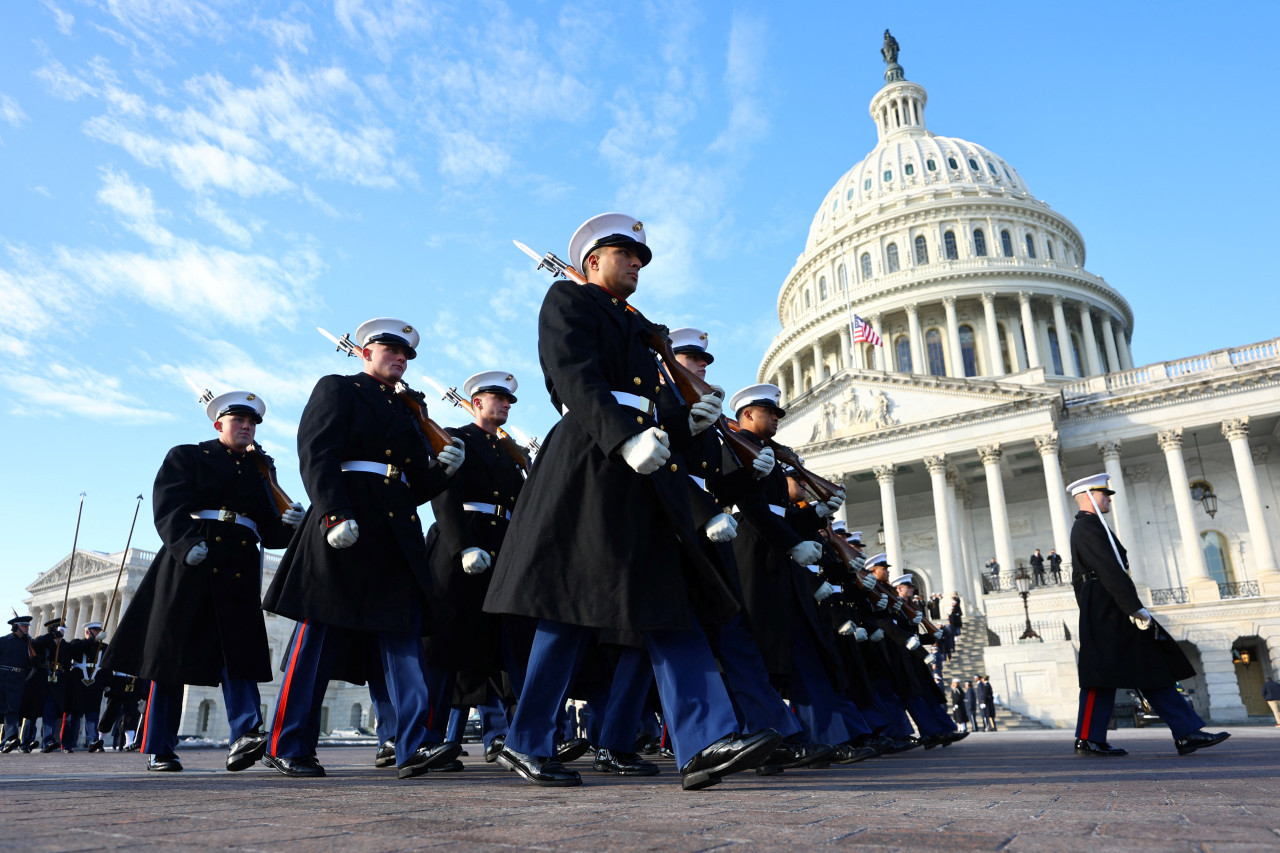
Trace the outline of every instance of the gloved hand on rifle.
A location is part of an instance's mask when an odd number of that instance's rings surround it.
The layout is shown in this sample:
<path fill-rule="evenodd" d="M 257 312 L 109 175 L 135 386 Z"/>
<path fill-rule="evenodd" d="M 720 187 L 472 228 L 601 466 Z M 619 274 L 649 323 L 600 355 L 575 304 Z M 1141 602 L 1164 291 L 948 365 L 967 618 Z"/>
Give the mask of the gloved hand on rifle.
<path fill-rule="evenodd" d="M 1141 630 L 1146 630 L 1150 628 L 1152 623 L 1152 617 L 1149 611 L 1144 606 L 1137 611 L 1128 616 L 1134 624 Z"/>
<path fill-rule="evenodd" d="M 892 608 L 894 613 L 899 613 L 902 611 L 903 603 L 902 598 L 894 598 L 892 604 Z"/>
<path fill-rule="evenodd" d="M 827 518 L 834 515 L 838 511 L 845 501 L 845 492 L 842 488 L 835 496 L 824 502 L 814 503 L 815 509 L 820 518 Z"/>
<path fill-rule="evenodd" d="M 350 547 L 356 543 L 359 535 L 358 525 L 354 519 L 344 519 L 335 524 L 327 530 L 326 537 L 328 544 L 332 547 L 340 550 Z"/>
<path fill-rule="evenodd" d="M 478 547 L 470 547 L 463 550 L 461 554 L 461 564 L 465 574 L 480 574 L 487 570 L 491 567 L 491 557 L 488 552 Z"/>
<path fill-rule="evenodd" d="M 730 515 L 721 513 L 712 518 L 705 527 L 706 534 L 709 540 L 717 543 L 730 541 L 737 536 L 738 521 Z"/>
<path fill-rule="evenodd" d="M 874 609 L 880 611 L 888 609 L 889 605 L 888 594 L 882 593 L 874 605 Z"/>
<path fill-rule="evenodd" d="M 284 524 L 295 528 L 300 526 L 305 516 L 305 512 L 301 503 L 295 501 L 289 508 L 282 512 L 281 519 Z"/>
<path fill-rule="evenodd" d="M 859 578 L 859 582 L 868 590 L 874 590 L 878 582 L 873 572 L 868 572 Z"/>
<path fill-rule="evenodd" d="M 869 636 L 865 628 L 858 625 L 853 633 L 855 641 L 860 643 L 868 641 Z"/>
<path fill-rule="evenodd" d="M 209 550 L 206 542 L 202 541 L 190 547 L 185 556 L 184 561 L 186 565 L 194 566 L 203 562 L 206 558 Z"/>
<path fill-rule="evenodd" d="M 689 424 L 691 433 L 696 435 L 704 431 L 712 425 L 722 414 L 723 389 L 715 388 L 721 393 L 709 393 L 704 395 L 689 408 Z"/>
<path fill-rule="evenodd" d="M 824 600 L 835 592 L 834 587 L 829 583 L 824 581 L 814 592 L 813 595 L 815 601 L 820 602 Z"/>
<path fill-rule="evenodd" d="M 847 620 L 837 629 L 837 633 L 843 636 L 855 636 L 858 629 L 858 626 L 851 620 Z"/>
<path fill-rule="evenodd" d="M 869 635 L 870 641 L 875 642 L 879 642 L 883 641 L 885 635 L 883 629 L 877 628 L 874 632 Z"/>
<path fill-rule="evenodd" d="M 619 447 L 619 452 L 626 463 L 638 473 L 647 475 L 655 471 L 664 464 L 671 455 L 668 434 L 656 427 L 650 427 L 626 440 Z"/>
<path fill-rule="evenodd" d="M 906 645 L 906 649 L 913 651 L 919 648 L 921 644 L 917 636 L 912 636 L 907 640 Z"/>
<path fill-rule="evenodd" d="M 919 625 L 923 620 L 923 610 L 921 610 L 916 612 L 915 616 L 913 617 L 912 622 L 915 625 Z"/>
<path fill-rule="evenodd" d="M 771 447 L 765 447 L 759 453 L 756 459 L 752 461 L 753 475 L 754 479 L 758 480 L 763 479 L 771 473 L 776 464 L 776 460 L 774 452 Z"/>
<path fill-rule="evenodd" d="M 803 566 L 817 563 L 821 555 L 821 546 L 816 541 L 806 540 L 799 543 L 789 550 L 789 554 L 792 560 Z"/>
<path fill-rule="evenodd" d="M 935 640 L 942 640 L 944 633 L 943 629 L 940 628 L 933 632 L 933 636 Z"/>
<path fill-rule="evenodd" d="M 453 476 L 463 463 L 465 459 L 465 444 L 461 438 L 453 438 L 451 446 L 443 447 L 437 456 L 437 460 L 443 466 L 447 476 Z"/>

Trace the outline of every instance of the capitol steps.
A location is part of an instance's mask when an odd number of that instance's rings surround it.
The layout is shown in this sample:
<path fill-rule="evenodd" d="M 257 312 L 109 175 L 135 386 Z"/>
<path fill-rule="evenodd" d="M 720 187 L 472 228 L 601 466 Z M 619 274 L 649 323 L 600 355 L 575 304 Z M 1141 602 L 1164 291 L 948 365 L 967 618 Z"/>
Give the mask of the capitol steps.
<path fill-rule="evenodd" d="M 955 651 L 943 667 L 944 685 L 949 686 L 951 678 L 958 678 L 961 682 L 972 681 L 976 675 L 986 674 L 983 651 L 994 637 L 989 633 L 985 616 L 978 614 L 963 617 L 961 635 L 956 638 Z M 1042 730 L 1050 728 L 1034 718 L 1023 715 L 1002 705 L 998 705 L 996 720 L 997 730 Z"/>

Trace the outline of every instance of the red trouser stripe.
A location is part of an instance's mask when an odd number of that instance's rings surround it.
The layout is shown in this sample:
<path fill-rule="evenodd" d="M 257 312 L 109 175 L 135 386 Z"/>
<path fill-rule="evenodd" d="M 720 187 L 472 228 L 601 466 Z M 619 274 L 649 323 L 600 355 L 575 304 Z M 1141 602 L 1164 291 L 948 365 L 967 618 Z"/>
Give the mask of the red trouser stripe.
<path fill-rule="evenodd" d="M 284 723 L 291 683 L 305 633 L 307 629 L 307 619 L 299 622 L 297 634 L 283 682 L 272 729 L 271 755 L 276 756 L 280 732 Z"/>
<path fill-rule="evenodd" d="M 1096 693 L 1095 689 L 1089 688 L 1086 693 L 1086 698 L 1084 711 L 1082 716 L 1080 737 L 1087 740 L 1089 739 L 1089 735 Z"/>
<path fill-rule="evenodd" d="M 59 733 L 59 746 L 65 745 L 66 714 L 65 711 L 62 715 Z"/>
<path fill-rule="evenodd" d="M 147 735 L 154 705 L 155 682 L 153 681 L 150 686 L 147 704 L 146 712 L 143 718 L 143 722 L 141 734 L 139 741 L 141 747 L 145 748 Z"/>

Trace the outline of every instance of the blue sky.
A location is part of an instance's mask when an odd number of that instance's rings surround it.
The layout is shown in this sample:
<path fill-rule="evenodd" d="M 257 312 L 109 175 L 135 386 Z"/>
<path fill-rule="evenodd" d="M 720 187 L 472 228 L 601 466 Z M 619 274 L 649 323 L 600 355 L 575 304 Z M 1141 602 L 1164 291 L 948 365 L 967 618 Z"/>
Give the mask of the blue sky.
<path fill-rule="evenodd" d="M 425 372 L 451 385 L 484 368 L 510 369 L 523 384 L 512 423 L 541 436 L 555 420 L 537 372 L 535 314 L 548 279 L 511 246 L 512 237 L 562 255 L 576 225 L 597 212 L 620 209 L 644 220 L 656 254 L 635 301 L 654 320 L 709 329 L 717 360 L 712 378 L 731 391 L 748 383 L 778 326 L 775 298 L 827 190 L 876 143 L 866 104 L 882 84 L 881 32 L 893 29 L 907 76 L 929 89 L 928 128 L 985 145 L 1015 165 L 1035 194 L 1074 222 L 1087 239 L 1087 267 L 1124 293 L 1136 312 L 1135 361 L 1146 363 L 1275 337 L 1275 263 L 1277 173 L 1268 144 L 1277 135 L 1274 48 L 1278 3 L 1186 4 L 933 4 L 611 2 L 433 3 L 423 0 L 337 0 L 327 3 L 184 0 L 35 0 L 5 4 L 0 20 L 0 422 L 5 561 L 0 564 L 0 604 L 19 607 L 27 583 L 70 551 L 79 491 L 87 491 L 80 547 L 112 552 L 123 547 L 136 494 L 147 496 L 134 545 L 159 546 L 149 518 L 151 481 L 168 447 L 214 436 L 183 375 L 219 391 L 247 387 L 269 403 L 259 439 L 278 460 L 287 492 L 305 498 L 296 470 L 295 424 L 318 376 L 356 370 L 314 331 L 318 325 L 340 334 L 377 315 L 401 316 L 425 332 L 409 381 Z M 447 425 L 463 421 L 443 404 L 433 411 Z"/>

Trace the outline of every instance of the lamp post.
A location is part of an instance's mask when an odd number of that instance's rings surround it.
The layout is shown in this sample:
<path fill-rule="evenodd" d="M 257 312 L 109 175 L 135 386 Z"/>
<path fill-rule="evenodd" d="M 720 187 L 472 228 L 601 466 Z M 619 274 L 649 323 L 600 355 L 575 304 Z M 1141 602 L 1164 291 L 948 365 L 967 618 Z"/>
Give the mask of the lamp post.
<path fill-rule="evenodd" d="M 1024 605 L 1024 613 L 1026 617 L 1026 629 L 1019 639 L 1024 640 L 1033 639 L 1037 640 L 1041 639 L 1032 627 L 1029 615 L 1029 606 L 1028 602 L 1032 580 L 1027 574 L 1024 566 L 1019 566 L 1018 573 L 1013 577 L 1018 592 L 1022 598 Z"/>

